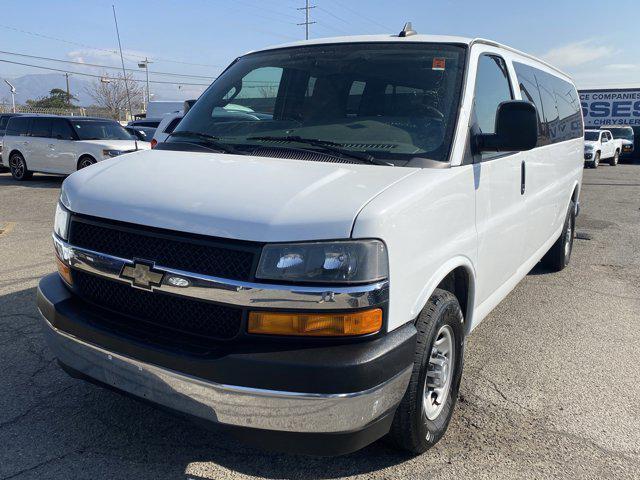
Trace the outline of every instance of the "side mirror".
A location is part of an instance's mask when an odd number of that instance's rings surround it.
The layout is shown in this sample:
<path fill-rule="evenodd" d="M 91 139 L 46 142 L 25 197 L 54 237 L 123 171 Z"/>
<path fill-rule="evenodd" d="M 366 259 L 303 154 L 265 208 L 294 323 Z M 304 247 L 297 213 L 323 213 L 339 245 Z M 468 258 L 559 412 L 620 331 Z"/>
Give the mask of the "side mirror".
<path fill-rule="evenodd" d="M 475 138 L 476 151 L 479 153 L 484 152 L 513 152 L 530 150 L 536 146 L 538 133 L 537 110 L 531 102 L 516 100 L 502 102 L 497 110 L 494 134 L 478 134 Z"/>

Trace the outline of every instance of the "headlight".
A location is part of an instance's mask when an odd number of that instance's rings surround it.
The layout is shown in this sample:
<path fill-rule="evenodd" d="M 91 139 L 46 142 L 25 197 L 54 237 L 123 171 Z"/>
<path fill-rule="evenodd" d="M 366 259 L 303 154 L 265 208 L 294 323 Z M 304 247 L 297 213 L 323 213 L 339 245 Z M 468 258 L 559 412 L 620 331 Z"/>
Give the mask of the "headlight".
<path fill-rule="evenodd" d="M 386 248 L 383 242 L 376 240 L 362 240 L 358 241 L 315 242 L 266 245 L 263 249 L 256 273 L 256 278 L 280 281 L 289 281 L 327 283 L 351 283 L 374 282 L 388 277 L 388 262 Z"/>
<path fill-rule="evenodd" d="M 105 149 L 101 152 L 103 153 L 103 157 L 108 158 L 110 158 L 118 156 L 124 153 L 122 150 L 115 150 Z"/>
<path fill-rule="evenodd" d="M 58 201 L 56 208 L 54 222 L 54 233 L 59 237 L 64 240 L 68 240 L 68 232 L 70 216 L 69 211 Z"/>

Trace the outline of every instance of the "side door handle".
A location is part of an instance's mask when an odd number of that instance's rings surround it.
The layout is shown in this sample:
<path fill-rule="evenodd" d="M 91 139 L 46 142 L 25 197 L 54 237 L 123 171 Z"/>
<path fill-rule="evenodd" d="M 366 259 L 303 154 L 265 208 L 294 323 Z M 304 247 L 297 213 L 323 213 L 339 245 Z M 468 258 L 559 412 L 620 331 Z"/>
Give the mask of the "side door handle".
<path fill-rule="evenodd" d="M 521 165 L 521 195 L 524 195 L 526 188 L 526 164 L 524 160 L 522 160 Z"/>

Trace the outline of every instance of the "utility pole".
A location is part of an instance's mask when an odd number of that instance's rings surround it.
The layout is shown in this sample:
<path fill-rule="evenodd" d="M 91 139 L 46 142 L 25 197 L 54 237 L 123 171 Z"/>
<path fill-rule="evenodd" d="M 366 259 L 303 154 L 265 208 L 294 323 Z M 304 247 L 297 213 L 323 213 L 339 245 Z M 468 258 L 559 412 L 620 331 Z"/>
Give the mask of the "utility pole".
<path fill-rule="evenodd" d="M 69 73 L 65 73 L 66 81 L 66 91 L 67 105 L 70 106 L 71 104 L 70 98 L 71 99 L 69 83 Z"/>
<path fill-rule="evenodd" d="M 315 5 L 311 6 L 309 2 L 309 0 L 305 0 L 305 7 L 297 8 L 297 10 L 305 10 L 305 22 L 296 24 L 299 25 L 304 25 L 305 27 L 305 39 L 308 40 L 309 38 L 309 25 L 317 23 L 314 21 L 310 21 L 310 10 L 316 7 Z"/>

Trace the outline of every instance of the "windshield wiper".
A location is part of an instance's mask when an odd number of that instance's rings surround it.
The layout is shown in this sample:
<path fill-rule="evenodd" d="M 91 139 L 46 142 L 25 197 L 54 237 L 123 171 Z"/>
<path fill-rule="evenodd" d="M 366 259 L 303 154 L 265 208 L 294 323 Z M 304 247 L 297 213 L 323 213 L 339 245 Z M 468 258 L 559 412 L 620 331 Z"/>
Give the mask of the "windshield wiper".
<path fill-rule="evenodd" d="M 254 137 L 248 137 L 247 140 L 269 141 L 295 142 L 320 147 L 327 151 L 333 152 L 343 157 L 347 157 L 371 164 L 377 165 L 394 166 L 394 164 L 383 160 L 377 159 L 368 153 L 352 151 L 342 147 L 337 143 L 332 141 L 310 138 L 305 138 L 298 136 L 258 136 Z"/>
<path fill-rule="evenodd" d="M 214 148 L 219 151 L 226 153 L 237 154 L 245 154 L 241 152 L 229 145 L 219 142 L 220 138 L 215 136 L 204 133 L 192 131 L 176 131 L 169 134 L 167 138 L 172 137 L 176 137 L 180 136 L 200 139 L 206 144 Z"/>

